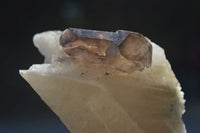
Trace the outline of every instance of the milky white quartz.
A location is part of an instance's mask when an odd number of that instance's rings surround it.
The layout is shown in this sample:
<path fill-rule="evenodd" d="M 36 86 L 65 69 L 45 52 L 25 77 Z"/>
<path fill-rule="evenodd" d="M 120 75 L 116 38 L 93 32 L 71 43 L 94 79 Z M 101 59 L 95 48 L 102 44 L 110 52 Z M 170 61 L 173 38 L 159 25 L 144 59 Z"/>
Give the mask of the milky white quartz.
<path fill-rule="evenodd" d="M 149 40 L 152 46 L 152 62 L 151 67 L 142 69 L 142 71 L 134 71 L 131 73 L 116 72 L 110 73 L 104 73 L 105 70 L 90 68 L 81 68 L 76 61 L 71 60 L 59 42 L 60 37 L 63 32 L 59 31 L 50 31 L 37 34 L 33 37 L 34 44 L 45 58 L 44 64 L 34 64 L 27 70 L 20 70 L 20 75 L 26 80 L 45 102 L 59 117 L 62 121 L 72 133 L 187 133 L 181 117 L 184 112 L 184 105 L 183 92 L 181 91 L 181 87 L 172 70 L 170 65 L 165 56 L 164 50 L 159 46 Z M 118 35 L 110 38 L 115 38 L 117 44 L 118 38 L 123 37 Z M 93 35 L 88 33 L 88 37 Z M 125 31 L 124 34 L 128 34 Z"/>

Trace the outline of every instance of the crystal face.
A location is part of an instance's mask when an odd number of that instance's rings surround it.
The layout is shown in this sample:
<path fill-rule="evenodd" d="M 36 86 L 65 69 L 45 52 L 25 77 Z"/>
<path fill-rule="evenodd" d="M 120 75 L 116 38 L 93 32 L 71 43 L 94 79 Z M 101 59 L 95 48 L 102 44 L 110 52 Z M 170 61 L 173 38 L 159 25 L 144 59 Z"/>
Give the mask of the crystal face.
<path fill-rule="evenodd" d="M 165 56 L 164 50 L 158 45 L 152 42 L 141 34 L 120 30 L 116 32 L 109 32 L 86 30 L 73 28 L 69 28 L 64 31 L 50 31 L 36 34 L 33 39 L 34 44 L 45 58 L 44 64 L 34 64 L 27 70 L 20 70 L 20 74 L 32 87 L 39 95 L 44 102 L 51 108 L 72 133 L 186 133 L 186 129 L 181 117 L 185 110 L 184 105 L 185 101 L 183 97 L 184 93 L 181 91 L 181 87 L 173 72 L 169 63 Z"/>
<path fill-rule="evenodd" d="M 142 71 L 145 67 L 150 67 L 152 58 L 152 47 L 149 41 L 142 35 L 137 33 L 126 31 L 121 30 L 114 32 L 95 31 L 91 30 L 87 30 L 72 28 L 67 28 L 63 33 L 60 38 L 60 43 L 63 47 L 66 53 L 71 57 L 77 60 L 82 64 L 86 64 L 95 65 L 99 67 L 107 67 L 112 66 L 117 70 L 122 72 L 126 72 L 130 73 L 136 70 Z"/>

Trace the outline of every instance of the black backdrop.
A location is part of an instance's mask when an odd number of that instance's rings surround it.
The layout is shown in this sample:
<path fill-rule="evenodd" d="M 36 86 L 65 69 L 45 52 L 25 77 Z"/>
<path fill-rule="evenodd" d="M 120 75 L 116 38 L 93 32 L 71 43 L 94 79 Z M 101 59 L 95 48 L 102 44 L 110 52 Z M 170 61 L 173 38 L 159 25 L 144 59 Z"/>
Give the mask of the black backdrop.
<path fill-rule="evenodd" d="M 33 90 L 26 81 L 21 78 L 18 73 L 18 69 L 26 69 L 33 64 L 38 64 L 43 62 L 43 58 L 33 45 L 32 38 L 35 33 L 50 30 L 63 30 L 68 27 L 82 28 L 113 31 L 121 29 L 139 32 L 150 38 L 150 39 L 164 48 L 168 58 L 177 77 L 180 81 L 187 100 L 186 105 L 187 113 L 183 116 L 186 126 L 189 133 L 199 133 L 200 113 L 200 82 L 199 84 L 200 64 L 199 58 L 200 54 L 200 0 L 192 0 L 188 1 L 184 0 L 134 0 L 130 1 L 122 0 L 117 1 L 103 0 L 88 0 L 80 1 L 76 0 L 72 1 L 62 0 L 53 1 L 49 0 L 36 0 L 32 1 L 26 0 L 0 0 L 0 25 L 1 29 L 0 34 L 0 108 L 0 133 L 64 133 L 68 131 L 56 116 L 47 106 Z"/>

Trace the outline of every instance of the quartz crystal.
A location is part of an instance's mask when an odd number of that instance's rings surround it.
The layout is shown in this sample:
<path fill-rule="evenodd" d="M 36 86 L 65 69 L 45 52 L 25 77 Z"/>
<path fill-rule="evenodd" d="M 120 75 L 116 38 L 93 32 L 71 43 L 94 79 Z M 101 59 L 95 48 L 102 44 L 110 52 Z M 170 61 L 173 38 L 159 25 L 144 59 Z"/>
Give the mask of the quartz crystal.
<path fill-rule="evenodd" d="M 61 120 L 72 133 L 186 133 L 185 127 L 181 117 L 184 112 L 184 101 L 180 85 L 173 72 L 170 65 L 165 56 L 164 50 L 159 46 L 152 42 L 141 34 L 133 32 L 121 30 L 114 32 L 98 31 L 73 28 L 69 28 L 64 31 L 49 31 L 37 34 L 33 38 L 34 44 L 45 58 L 44 63 L 32 65 L 28 70 L 20 70 L 21 76 L 26 80 L 45 102 L 58 116 Z"/>

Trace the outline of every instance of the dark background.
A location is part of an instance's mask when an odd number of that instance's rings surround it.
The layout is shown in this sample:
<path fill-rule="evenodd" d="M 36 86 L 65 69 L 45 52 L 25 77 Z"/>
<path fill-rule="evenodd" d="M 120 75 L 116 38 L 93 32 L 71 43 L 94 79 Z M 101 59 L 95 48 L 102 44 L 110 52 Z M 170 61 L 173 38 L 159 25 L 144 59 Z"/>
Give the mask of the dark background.
<path fill-rule="evenodd" d="M 129 1 L 123 0 L 118 1 L 102 0 L 94 0 L 70 1 L 62 0 L 58 1 L 44 0 L 36 0 L 32 1 L 26 0 L 0 0 L 0 76 L 0 133 L 64 133 L 68 132 L 65 127 L 58 118 L 47 106 L 33 90 L 24 79 L 19 76 L 18 69 L 26 69 L 33 64 L 39 64 L 43 62 L 43 58 L 32 44 L 32 36 L 36 33 L 48 30 L 63 30 L 68 27 L 70 27 L 114 31 L 120 29 L 128 30 L 142 33 L 156 43 L 163 47 L 175 73 L 182 86 L 185 93 L 186 105 L 186 112 L 183 117 L 188 133 L 200 133 L 200 85 L 199 81 L 200 67 L 200 63 L 199 59 L 200 53 L 200 0 L 190 0 L 186 1 L 182 0 L 136 0 Z"/>

